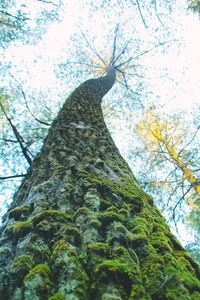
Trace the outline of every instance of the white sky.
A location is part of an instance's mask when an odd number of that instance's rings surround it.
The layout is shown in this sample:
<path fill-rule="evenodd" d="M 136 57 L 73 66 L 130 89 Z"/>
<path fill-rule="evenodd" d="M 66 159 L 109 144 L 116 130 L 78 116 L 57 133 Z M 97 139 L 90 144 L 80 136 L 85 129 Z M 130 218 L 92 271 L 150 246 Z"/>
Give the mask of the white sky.
<path fill-rule="evenodd" d="M 159 75 L 159 71 L 152 72 L 150 68 L 149 76 L 151 80 L 149 86 L 152 88 L 153 96 L 158 96 L 159 100 L 166 105 L 168 109 L 179 107 L 187 109 L 191 109 L 192 103 L 199 102 L 200 88 L 200 77 L 198 76 L 200 64 L 200 44 L 197 39 L 200 35 L 200 20 L 196 15 L 192 14 L 185 15 L 187 12 L 178 10 L 173 13 L 178 23 L 172 26 L 180 26 L 176 34 L 176 38 L 182 36 L 181 47 L 175 44 L 171 46 L 166 54 L 159 52 L 152 52 L 143 57 L 144 65 L 156 69 L 162 69 L 167 68 L 169 75 L 169 79 L 166 79 L 165 74 L 163 79 L 156 78 L 155 81 L 151 79 Z M 79 1 L 70 0 L 67 4 L 63 13 L 64 17 L 62 23 L 50 25 L 47 33 L 43 38 L 41 42 L 35 46 L 22 45 L 17 48 L 12 46 L 6 53 L 6 60 L 9 59 L 17 67 L 12 71 L 17 74 L 18 79 L 26 82 L 28 76 L 28 85 L 34 88 L 39 89 L 53 85 L 56 80 L 54 70 L 54 65 L 59 61 L 61 56 L 66 49 L 67 43 L 71 44 L 70 37 L 77 33 L 77 25 L 82 19 L 87 29 L 91 25 L 91 31 L 95 37 L 97 34 L 96 42 L 97 46 L 102 44 L 101 34 L 104 34 L 102 24 L 105 17 L 100 13 L 96 14 L 92 24 L 89 18 L 89 12 L 87 6 L 82 6 Z M 145 29 L 139 17 L 136 27 L 140 28 L 143 39 L 151 37 L 151 33 Z M 130 28 L 127 26 L 126 30 L 130 33 Z M 179 1 L 183 3 L 186 1 Z"/>

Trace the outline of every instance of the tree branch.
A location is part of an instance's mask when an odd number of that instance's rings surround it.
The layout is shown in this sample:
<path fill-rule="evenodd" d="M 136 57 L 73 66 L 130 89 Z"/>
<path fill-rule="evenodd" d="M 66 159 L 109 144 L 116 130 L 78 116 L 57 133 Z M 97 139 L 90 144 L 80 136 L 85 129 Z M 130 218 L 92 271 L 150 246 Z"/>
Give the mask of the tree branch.
<path fill-rule="evenodd" d="M 24 18 L 17 16 L 13 15 L 5 11 L 0 10 L 0 13 L 6 15 L 15 19 L 23 21 L 30 20 L 30 18 L 22 17 Z"/>
<path fill-rule="evenodd" d="M 13 175 L 1 177 L 0 175 L 0 180 L 5 180 L 14 178 L 25 177 L 26 174 L 21 174 L 17 175 Z"/>
<path fill-rule="evenodd" d="M 140 16 L 144 25 L 147 30 L 148 28 L 148 26 L 147 26 L 144 18 L 142 13 L 140 5 L 138 0 L 136 0 L 136 2 Z M 133 1 L 131 0 L 132 5 L 134 5 Z"/>
<path fill-rule="evenodd" d="M 16 80 L 12 74 L 10 74 L 14 81 L 19 85 L 23 98 L 24 98 L 26 107 L 32 117 L 38 122 L 42 124 L 47 126 L 51 126 L 52 125 L 39 119 L 34 115 L 29 107 L 25 92 L 24 91 L 21 83 Z"/>
<path fill-rule="evenodd" d="M 30 166 L 32 162 L 32 161 L 28 154 L 28 150 L 24 147 L 23 143 L 24 141 L 22 137 L 18 131 L 16 127 L 12 122 L 10 118 L 8 116 L 1 102 L 0 101 L 0 106 L 2 110 L 2 111 L 10 125 L 17 140 L 19 144 L 23 154 Z"/>

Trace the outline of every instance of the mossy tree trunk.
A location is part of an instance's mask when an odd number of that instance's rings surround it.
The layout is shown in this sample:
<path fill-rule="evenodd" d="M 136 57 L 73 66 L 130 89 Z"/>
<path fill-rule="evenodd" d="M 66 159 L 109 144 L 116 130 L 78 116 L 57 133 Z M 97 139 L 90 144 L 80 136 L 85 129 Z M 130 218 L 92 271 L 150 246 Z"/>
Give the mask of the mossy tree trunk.
<path fill-rule="evenodd" d="M 41 152 L 33 163 L 15 196 L 11 207 L 5 216 L 1 234 L 0 247 L 0 299 L 19 300 L 64 300 L 93 299 L 111 300 L 142 299 L 146 300 L 155 299 L 200 299 L 200 273 L 197 265 L 180 245 L 170 231 L 164 219 L 154 205 L 151 198 L 143 192 L 133 174 L 116 147 L 105 125 L 101 109 L 101 100 L 115 82 L 115 69 L 110 67 L 105 77 L 89 80 L 77 88 L 67 100 L 54 122 L 46 138 Z"/>

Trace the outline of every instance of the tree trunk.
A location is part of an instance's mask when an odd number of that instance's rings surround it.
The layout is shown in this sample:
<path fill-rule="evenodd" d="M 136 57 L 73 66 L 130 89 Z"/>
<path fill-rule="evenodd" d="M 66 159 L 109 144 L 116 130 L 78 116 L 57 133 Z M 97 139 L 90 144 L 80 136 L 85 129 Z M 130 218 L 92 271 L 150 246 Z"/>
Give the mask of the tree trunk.
<path fill-rule="evenodd" d="M 115 82 L 115 69 L 110 67 L 105 77 L 88 80 L 77 88 L 66 101 L 48 133 L 41 152 L 34 161 L 14 198 L 11 208 L 4 217 L 0 243 L 0 300 L 75 300 L 81 299 L 90 300 L 163 299 L 200 299 L 200 273 L 199 268 L 171 233 L 164 219 L 154 205 L 151 198 L 143 191 L 116 147 L 105 125 L 101 109 L 101 100 Z"/>

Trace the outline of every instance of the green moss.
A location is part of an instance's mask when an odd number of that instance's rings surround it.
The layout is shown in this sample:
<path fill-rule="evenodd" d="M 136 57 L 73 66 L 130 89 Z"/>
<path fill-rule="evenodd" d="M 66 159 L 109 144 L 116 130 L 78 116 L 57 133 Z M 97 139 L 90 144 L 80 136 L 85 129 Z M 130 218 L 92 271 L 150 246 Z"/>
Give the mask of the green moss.
<path fill-rule="evenodd" d="M 125 216 L 126 218 L 129 213 L 127 209 L 123 208 L 119 210 L 119 212 L 120 214 Z"/>
<path fill-rule="evenodd" d="M 58 236 L 60 236 L 60 235 L 65 237 L 66 241 L 67 241 L 73 244 L 78 244 L 76 245 L 80 244 L 81 240 L 80 233 L 77 227 L 69 225 L 64 225 L 64 227 L 63 225 L 58 233 Z"/>
<path fill-rule="evenodd" d="M 173 250 L 170 244 L 170 241 L 163 232 L 156 232 L 151 234 L 150 241 L 154 248 L 161 254 L 162 252 L 166 252 L 171 253 L 173 252 Z"/>
<path fill-rule="evenodd" d="M 118 211 L 117 207 L 112 205 L 113 206 L 109 206 L 106 211 L 110 211 L 118 213 Z"/>
<path fill-rule="evenodd" d="M 9 254 L 7 255 L 11 254 L 11 249 L 8 247 L 0 247 L 0 255 L 4 254 L 5 255 L 6 255 Z"/>
<path fill-rule="evenodd" d="M 142 190 L 138 183 L 136 179 L 130 176 L 123 175 L 123 179 L 120 182 L 111 180 L 105 177 L 99 177 L 95 176 L 84 170 L 80 170 L 81 175 L 86 177 L 88 181 L 94 185 L 105 186 L 111 190 L 113 192 L 117 194 L 120 194 L 124 196 L 128 199 L 135 204 L 137 204 L 142 207 L 142 202 L 141 197 L 146 199 L 147 198 L 147 194 Z"/>
<path fill-rule="evenodd" d="M 87 207 L 82 207 L 78 209 L 75 213 L 73 217 L 75 218 L 73 219 L 75 219 L 80 216 L 86 216 L 92 213 L 91 212 Z"/>
<path fill-rule="evenodd" d="M 6 234 L 7 234 L 12 238 L 19 238 L 24 236 L 30 232 L 33 226 L 31 221 L 25 221 L 27 222 L 20 221 L 22 222 L 18 221 L 20 222 L 15 222 L 9 226 L 6 230 Z"/>
<path fill-rule="evenodd" d="M 67 243 L 66 239 L 62 239 L 55 243 L 55 244 L 52 249 L 52 253 L 51 258 L 53 260 L 60 255 L 60 253 L 64 252 L 68 254 L 70 256 L 75 256 L 77 255 L 75 250 L 72 248 L 70 248 L 68 242 Z"/>
<path fill-rule="evenodd" d="M 124 215 L 119 214 L 118 212 L 106 210 L 107 211 L 98 213 L 98 218 L 99 218 L 101 222 L 104 227 L 115 221 L 117 221 L 124 222 L 125 220 L 125 219 Z"/>
<path fill-rule="evenodd" d="M 48 300 L 64 300 L 65 298 L 62 292 L 58 291 L 58 292 L 48 298 Z"/>
<path fill-rule="evenodd" d="M 152 300 L 151 296 L 146 294 L 145 289 L 142 283 L 140 281 L 140 283 L 138 282 L 137 284 L 133 284 L 131 288 L 131 293 L 129 299 L 132 300 L 130 299 L 146 300 Z"/>
<path fill-rule="evenodd" d="M 152 209 L 154 208 L 146 206 L 145 206 L 139 214 L 139 216 L 147 222 L 149 226 L 150 229 L 154 223 L 155 219 L 155 217 L 156 216 L 152 215 Z"/>
<path fill-rule="evenodd" d="M 108 254 L 109 252 L 109 247 L 108 245 L 104 243 L 98 242 L 99 243 L 94 243 L 90 244 L 88 248 L 89 248 L 89 250 L 97 254 L 104 255 L 104 256 Z"/>
<path fill-rule="evenodd" d="M 142 226 L 146 229 L 149 225 L 147 220 L 146 220 L 142 217 L 139 216 L 135 216 L 133 222 L 135 223 L 133 223 L 135 227 L 138 226 Z"/>
<path fill-rule="evenodd" d="M 142 233 L 136 234 L 129 232 L 127 232 L 125 236 L 126 240 L 127 240 L 128 244 L 133 245 L 135 246 L 133 247 L 137 247 L 139 246 L 143 247 L 147 242 L 147 237 L 146 235 Z"/>
<path fill-rule="evenodd" d="M 187 275 L 185 272 L 174 272 L 165 277 L 165 281 L 164 283 L 165 287 L 161 291 L 157 291 L 157 293 L 161 294 L 163 293 L 167 298 L 168 299 L 182 299 L 186 300 L 195 299 L 197 295 L 200 296 L 200 286 L 198 287 L 199 283 L 197 279 L 193 277 L 187 271 Z M 194 294 L 192 293 L 195 292 Z"/>
<path fill-rule="evenodd" d="M 120 256 L 127 256 L 128 255 L 128 251 L 125 247 L 121 246 L 118 246 L 113 249 L 113 254 L 115 258 L 116 256 L 116 258 Z"/>
<path fill-rule="evenodd" d="M 45 220 L 50 220 L 57 221 L 63 223 L 70 221 L 72 221 L 72 216 L 64 213 L 60 211 L 56 210 L 46 210 L 40 213 L 39 213 L 32 218 L 32 221 L 34 225 L 36 225 L 42 221 Z"/>
<path fill-rule="evenodd" d="M 39 264 L 29 271 L 29 272 L 24 279 L 24 287 L 25 285 L 24 294 L 24 298 L 27 299 L 47 299 L 50 289 L 52 284 L 50 278 L 50 274 L 51 272 L 48 266 L 44 264 Z"/>
<path fill-rule="evenodd" d="M 49 279 L 51 273 L 50 269 L 47 265 L 43 264 L 39 264 L 37 265 L 32 269 L 30 271 L 26 277 L 25 276 L 25 280 L 29 280 L 38 275 L 43 278 L 45 278 Z"/>
<path fill-rule="evenodd" d="M 147 294 L 151 295 L 161 286 L 162 286 L 164 280 L 163 275 L 164 261 L 161 256 L 152 252 L 150 252 L 148 257 L 146 259 L 144 265 L 141 270 L 144 284 Z"/>
<path fill-rule="evenodd" d="M 126 291 L 129 293 L 131 288 L 131 284 L 137 280 L 136 277 L 137 270 L 134 269 L 133 266 L 118 259 L 114 259 L 112 260 L 105 260 L 97 266 L 95 272 L 96 272 L 96 276 L 102 280 L 106 280 L 107 281 L 108 279 L 123 285 Z"/>
<path fill-rule="evenodd" d="M 200 293 L 199 292 L 195 292 L 191 295 L 191 299 L 194 300 L 199 300 L 200 296 Z"/>
<path fill-rule="evenodd" d="M 43 261 L 48 261 L 51 253 L 49 249 L 49 247 L 45 240 L 39 234 L 35 232 L 31 232 L 30 238 L 29 242 L 27 246 L 27 251 L 33 254 L 34 258 L 37 263 L 41 263 L 41 257 Z"/>
<path fill-rule="evenodd" d="M 166 223 L 163 222 L 163 220 L 159 222 L 159 217 L 153 224 L 153 229 L 151 229 L 155 232 L 165 232 L 166 235 L 169 231 L 169 229 Z M 158 222 L 160 223 L 157 223 Z M 171 236 L 171 233 L 170 234 Z"/>
<path fill-rule="evenodd" d="M 128 213 L 135 213 L 134 206 L 132 203 L 123 203 L 122 209 L 124 209 L 128 211 Z"/>
<path fill-rule="evenodd" d="M 64 292 L 65 295 L 69 296 L 69 299 L 87 299 L 86 295 L 88 288 L 88 281 L 87 283 L 88 278 L 82 266 L 79 262 L 79 258 L 76 253 L 76 252 L 69 243 L 67 243 L 63 240 L 59 240 L 55 245 L 52 250 L 53 250 L 52 257 L 53 271 L 53 275 L 55 279 L 59 281 L 59 290 Z"/>
<path fill-rule="evenodd" d="M 147 243 L 148 237 L 147 238 L 148 234 L 149 230 L 148 231 L 148 226 L 147 221 L 142 218 L 137 216 L 133 218 L 132 228 L 131 232 L 127 232 L 126 234 L 126 238 L 128 242 L 134 243 L 134 246 L 143 245 L 145 244 L 143 243 Z"/>
<path fill-rule="evenodd" d="M 26 216 L 27 216 L 30 211 L 30 207 L 26 205 L 19 207 L 17 207 L 9 211 L 9 219 L 14 218 L 15 220 L 19 220 L 21 218 L 19 217 Z"/>
<path fill-rule="evenodd" d="M 22 282 L 21 281 L 25 276 L 32 268 L 34 263 L 33 261 L 33 257 L 30 255 L 20 255 L 22 256 L 18 256 L 14 261 L 11 267 L 11 272 L 14 276 L 15 280 L 17 280 L 18 282 Z"/>

